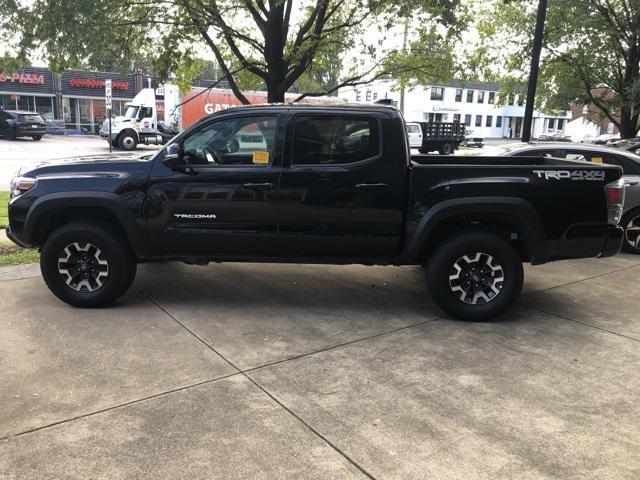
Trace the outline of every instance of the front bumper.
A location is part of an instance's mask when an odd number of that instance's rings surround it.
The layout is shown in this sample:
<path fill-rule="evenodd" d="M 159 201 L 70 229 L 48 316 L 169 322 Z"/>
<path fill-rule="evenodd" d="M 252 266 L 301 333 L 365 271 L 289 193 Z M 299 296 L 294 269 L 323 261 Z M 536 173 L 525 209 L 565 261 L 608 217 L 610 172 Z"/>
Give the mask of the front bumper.
<path fill-rule="evenodd" d="M 602 250 L 599 256 L 601 258 L 613 256 L 619 253 L 623 243 L 624 239 L 624 231 L 622 227 L 618 225 L 609 225 Z"/>
<path fill-rule="evenodd" d="M 5 230 L 5 231 L 7 238 L 19 246 L 25 248 L 29 248 L 30 246 L 22 242 L 18 239 L 17 239 L 15 235 L 12 234 L 10 226 L 7 226 Z"/>

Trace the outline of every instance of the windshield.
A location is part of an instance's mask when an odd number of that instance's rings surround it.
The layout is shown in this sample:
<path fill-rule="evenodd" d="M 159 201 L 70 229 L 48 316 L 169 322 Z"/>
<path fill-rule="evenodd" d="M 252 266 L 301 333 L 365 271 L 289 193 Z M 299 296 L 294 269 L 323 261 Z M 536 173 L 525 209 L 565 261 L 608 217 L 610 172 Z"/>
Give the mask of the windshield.
<path fill-rule="evenodd" d="M 124 115 L 125 118 L 136 118 L 139 108 L 139 106 L 128 106 L 126 111 Z"/>

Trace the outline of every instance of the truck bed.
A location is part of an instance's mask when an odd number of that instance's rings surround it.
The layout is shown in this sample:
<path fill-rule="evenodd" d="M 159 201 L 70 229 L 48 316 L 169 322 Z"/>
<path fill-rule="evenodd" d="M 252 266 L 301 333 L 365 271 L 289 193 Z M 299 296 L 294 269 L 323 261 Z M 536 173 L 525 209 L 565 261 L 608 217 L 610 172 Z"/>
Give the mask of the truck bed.
<path fill-rule="evenodd" d="M 525 205 L 537 219 L 545 219 L 543 230 L 547 258 L 539 258 L 539 262 L 582 255 L 596 254 L 602 246 L 602 232 L 606 227 L 608 215 L 605 196 L 605 185 L 620 178 L 621 167 L 547 157 L 436 156 L 421 155 L 411 157 L 409 211 L 427 212 L 436 205 L 464 200 L 465 205 L 481 204 L 492 200 Z M 461 215 L 473 211 L 473 207 L 466 206 Z M 574 243 L 570 240 L 575 237 L 581 240 Z"/>

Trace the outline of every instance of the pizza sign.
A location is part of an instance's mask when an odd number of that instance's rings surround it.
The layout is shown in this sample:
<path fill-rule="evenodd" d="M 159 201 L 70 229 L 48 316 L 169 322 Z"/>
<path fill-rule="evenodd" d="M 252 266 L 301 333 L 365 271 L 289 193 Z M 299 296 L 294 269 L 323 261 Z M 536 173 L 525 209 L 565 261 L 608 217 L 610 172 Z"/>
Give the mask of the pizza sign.
<path fill-rule="evenodd" d="M 21 73 L 15 72 L 11 74 L 0 73 L 0 83 L 15 83 L 24 84 L 43 85 L 45 84 L 44 75 L 39 74 L 25 73 Z"/>

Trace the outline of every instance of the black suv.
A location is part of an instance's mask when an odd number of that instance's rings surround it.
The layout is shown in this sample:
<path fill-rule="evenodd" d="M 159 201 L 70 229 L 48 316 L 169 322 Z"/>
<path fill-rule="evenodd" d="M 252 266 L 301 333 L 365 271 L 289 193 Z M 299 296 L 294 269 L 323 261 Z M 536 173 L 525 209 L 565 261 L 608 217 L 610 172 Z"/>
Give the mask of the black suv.
<path fill-rule="evenodd" d="M 30 137 L 37 142 L 46 134 L 46 124 L 42 117 L 36 112 L 12 110 L 0 110 L 0 136 L 14 141 L 18 137 Z"/>

